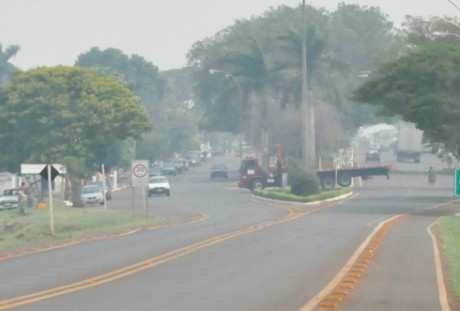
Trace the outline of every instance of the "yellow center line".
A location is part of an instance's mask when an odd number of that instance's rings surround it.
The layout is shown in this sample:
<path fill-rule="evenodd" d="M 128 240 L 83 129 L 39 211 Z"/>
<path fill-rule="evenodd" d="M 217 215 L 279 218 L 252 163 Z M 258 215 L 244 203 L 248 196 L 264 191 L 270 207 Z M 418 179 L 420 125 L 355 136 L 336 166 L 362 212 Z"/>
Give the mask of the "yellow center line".
<path fill-rule="evenodd" d="M 139 272 L 159 265 L 189 254 L 196 251 L 240 236 L 258 231 L 274 225 L 294 220 L 298 218 L 309 214 L 336 205 L 332 202 L 321 206 L 317 207 L 308 211 L 302 211 L 297 207 L 276 205 L 276 206 L 287 210 L 288 214 L 275 220 L 258 224 L 239 230 L 218 236 L 196 243 L 187 246 L 140 262 L 120 269 L 84 280 L 34 293 L 0 301 L 0 310 L 16 307 L 37 302 L 43 300 L 74 292 L 92 287 L 117 280 Z"/>

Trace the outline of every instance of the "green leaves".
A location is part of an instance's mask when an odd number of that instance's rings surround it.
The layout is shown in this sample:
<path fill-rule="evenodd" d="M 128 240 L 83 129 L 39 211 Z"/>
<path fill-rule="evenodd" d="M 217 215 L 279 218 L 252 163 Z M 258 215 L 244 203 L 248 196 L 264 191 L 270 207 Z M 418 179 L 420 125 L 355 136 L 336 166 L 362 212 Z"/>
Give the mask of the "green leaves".
<path fill-rule="evenodd" d="M 460 47 L 447 45 L 430 45 L 385 66 L 368 81 L 355 91 L 354 95 L 357 100 L 378 106 L 384 114 L 402 116 L 404 120 L 416 123 L 417 127 L 425 131 L 425 136 L 435 142 L 444 143 L 458 153 L 460 149 L 460 130 L 457 125 L 460 117 L 460 104 L 458 100 L 460 93 L 459 83 L 460 79 Z"/>
<path fill-rule="evenodd" d="M 129 137 L 137 137 L 151 128 L 150 122 L 136 97 L 120 82 L 107 77 L 99 76 L 87 68 L 62 67 L 40 68 L 18 74 L 15 79 L 0 92 L 0 132 L 5 134 L 0 136 L 0 147 L 9 151 L 3 155 L 2 162 L 9 170 L 16 171 L 21 163 L 60 163 L 67 158 L 77 158 L 84 161 L 89 168 L 94 163 L 102 163 L 107 154 L 108 149 L 116 140 L 123 140 Z"/>
<path fill-rule="evenodd" d="M 260 144 L 262 128 L 269 131 L 269 139 L 275 140 L 277 136 L 275 122 L 280 120 L 279 115 L 269 115 L 279 107 L 293 109 L 282 113 L 299 113 L 292 110 L 299 108 L 301 101 L 302 59 L 307 58 L 307 74 L 309 90 L 315 100 L 325 102 L 340 115 L 340 121 L 346 129 L 359 126 L 374 119 L 373 110 L 365 109 L 350 100 L 350 94 L 363 80 L 359 77 L 360 73 L 371 71 L 379 64 L 395 58 L 401 45 L 396 32 L 392 29 L 392 25 L 378 9 L 365 6 L 341 4 L 335 12 L 330 12 L 307 5 L 307 54 L 302 56 L 303 27 L 302 18 L 302 6 L 294 7 L 281 6 L 273 9 L 261 16 L 238 22 L 212 37 L 195 44 L 189 53 L 189 64 L 195 67 L 196 93 L 200 95 L 197 104 L 206 110 L 202 122 L 203 127 L 217 131 L 246 132 L 246 138 L 251 137 L 255 146 Z M 208 69 L 218 69 L 229 73 L 238 80 L 243 91 L 243 106 L 239 107 L 240 97 L 234 83 L 222 75 L 208 75 Z M 298 124 L 282 124 L 288 134 L 298 131 Z M 316 123 L 331 124 L 330 114 L 325 114 L 326 118 Z M 323 144 L 325 139 L 317 140 L 318 144 Z M 330 134 L 332 140 L 337 141 L 334 134 Z M 292 139 L 292 135 L 286 138 Z M 294 144 L 299 146 L 300 142 Z"/>

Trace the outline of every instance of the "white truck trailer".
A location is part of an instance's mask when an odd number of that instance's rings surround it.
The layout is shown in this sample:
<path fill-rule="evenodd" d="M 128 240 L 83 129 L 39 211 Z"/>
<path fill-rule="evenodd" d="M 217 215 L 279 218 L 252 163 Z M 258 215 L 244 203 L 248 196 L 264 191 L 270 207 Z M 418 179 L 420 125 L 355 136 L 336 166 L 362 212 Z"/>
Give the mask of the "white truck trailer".
<path fill-rule="evenodd" d="M 395 150 L 395 154 L 398 162 L 408 161 L 412 161 L 416 163 L 420 162 L 420 157 L 421 157 L 423 142 L 422 144 L 423 135 L 423 131 L 419 130 L 414 126 L 401 126 L 398 131 L 398 135 Z"/>

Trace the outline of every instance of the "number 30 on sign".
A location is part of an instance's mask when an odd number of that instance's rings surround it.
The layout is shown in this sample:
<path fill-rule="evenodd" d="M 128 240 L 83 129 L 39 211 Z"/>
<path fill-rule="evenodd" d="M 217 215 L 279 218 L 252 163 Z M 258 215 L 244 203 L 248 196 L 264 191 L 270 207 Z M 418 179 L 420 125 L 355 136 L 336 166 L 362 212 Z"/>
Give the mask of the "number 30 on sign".
<path fill-rule="evenodd" d="M 132 185 L 133 187 L 148 186 L 149 166 L 149 164 L 147 160 L 133 160 L 132 163 L 132 173 L 131 177 Z"/>

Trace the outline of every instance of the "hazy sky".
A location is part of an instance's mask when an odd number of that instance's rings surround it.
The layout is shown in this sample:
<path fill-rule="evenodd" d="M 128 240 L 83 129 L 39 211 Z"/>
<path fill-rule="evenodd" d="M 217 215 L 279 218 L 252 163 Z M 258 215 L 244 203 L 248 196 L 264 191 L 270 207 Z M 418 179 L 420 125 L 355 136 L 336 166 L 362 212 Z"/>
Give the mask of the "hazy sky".
<path fill-rule="evenodd" d="M 93 47 L 104 49 L 110 47 L 116 48 L 129 55 L 138 54 L 163 70 L 182 67 L 185 63 L 186 54 L 194 42 L 204 39 L 229 26 L 237 19 L 244 19 L 260 15 L 269 8 L 284 4 L 292 7 L 300 4 L 302 0 L 112 0 L 0 0 L 0 42 L 4 47 L 15 44 L 20 46 L 22 50 L 10 61 L 23 70 L 40 66 L 73 65 L 79 54 L 86 52 Z M 307 4 L 317 7 L 323 7 L 333 12 L 339 2 L 352 3 L 370 6 L 377 6 L 395 22 L 399 23 L 404 15 L 435 16 L 460 16 L 460 14 L 448 0 L 306 0 Z M 453 0 L 459 5 L 460 0 Z"/>

